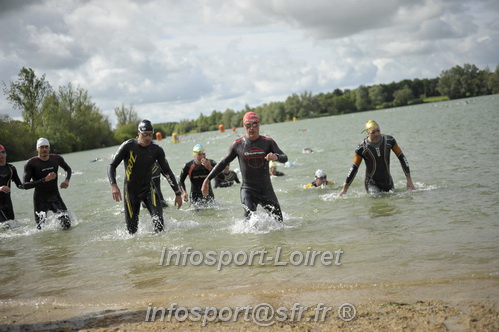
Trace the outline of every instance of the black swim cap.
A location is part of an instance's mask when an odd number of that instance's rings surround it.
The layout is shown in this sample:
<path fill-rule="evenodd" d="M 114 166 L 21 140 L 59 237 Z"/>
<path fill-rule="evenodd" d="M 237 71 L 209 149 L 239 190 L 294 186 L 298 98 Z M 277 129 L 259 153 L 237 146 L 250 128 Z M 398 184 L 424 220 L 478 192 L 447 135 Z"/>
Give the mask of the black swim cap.
<path fill-rule="evenodd" d="M 147 131 L 153 131 L 153 127 L 151 122 L 150 121 L 145 119 L 140 123 L 139 123 L 138 127 L 138 131 L 142 132 Z"/>

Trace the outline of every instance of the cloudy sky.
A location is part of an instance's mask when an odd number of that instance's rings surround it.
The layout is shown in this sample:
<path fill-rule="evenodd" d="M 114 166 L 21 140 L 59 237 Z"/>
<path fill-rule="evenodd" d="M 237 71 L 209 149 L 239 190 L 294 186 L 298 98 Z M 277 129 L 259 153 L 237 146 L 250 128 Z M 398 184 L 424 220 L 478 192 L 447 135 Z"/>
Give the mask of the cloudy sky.
<path fill-rule="evenodd" d="M 494 70 L 499 61 L 499 1 L 493 0 L 181 0 L 0 0 L 0 82 L 15 82 L 22 66 L 34 69 L 38 78 L 44 74 L 53 87 L 65 86 L 69 83 L 87 90 L 94 103 L 115 123 L 114 109 L 122 105 L 133 105 L 140 118 L 147 118 L 157 123 L 185 119 L 196 119 L 201 113 L 208 115 L 214 110 L 224 112 L 228 107 L 238 112 L 247 104 L 254 107 L 273 101 L 284 101 L 289 95 L 306 91 L 316 94 L 341 89 L 418 78 L 437 78 L 442 70 L 467 63 Z M 2 91 L 0 95 L 0 112 L 20 120 L 20 111 L 13 110 Z"/>

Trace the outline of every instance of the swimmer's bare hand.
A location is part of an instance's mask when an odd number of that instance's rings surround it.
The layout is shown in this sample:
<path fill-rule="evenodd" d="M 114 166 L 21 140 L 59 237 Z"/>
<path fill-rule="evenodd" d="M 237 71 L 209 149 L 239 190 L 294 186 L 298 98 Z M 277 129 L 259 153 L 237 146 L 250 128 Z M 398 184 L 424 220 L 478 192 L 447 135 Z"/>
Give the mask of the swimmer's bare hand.
<path fill-rule="evenodd" d="M 44 179 L 44 182 L 46 182 L 54 180 L 56 177 L 57 176 L 55 172 L 53 172 L 49 173 Z"/>
<path fill-rule="evenodd" d="M 209 160 L 205 158 L 204 157 L 201 161 L 201 164 L 209 171 L 211 171 L 212 167 L 212 166 Z"/>
<path fill-rule="evenodd" d="M 65 189 L 69 187 L 69 180 L 66 179 L 65 181 L 61 182 L 60 187 L 61 189 Z"/>
<path fill-rule="evenodd" d="M 6 186 L 1 186 L 0 188 L 0 192 L 9 193 L 11 191 L 10 187 Z"/>
<path fill-rule="evenodd" d="M 181 196 L 175 196 L 175 206 L 177 206 L 177 209 L 180 209 L 183 203 L 182 204 L 182 200 Z"/>
<path fill-rule="evenodd" d="M 120 190 L 117 184 L 113 184 L 111 185 L 112 195 L 113 199 L 117 202 L 120 202 L 122 199 Z"/>
<path fill-rule="evenodd" d="M 188 202 L 188 196 L 186 192 L 184 190 L 182 193 L 182 196 L 181 196 L 185 202 Z"/>
<path fill-rule="evenodd" d="M 265 157 L 266 160 L 271 161 L 276 161 L 278 160 L 278 156 L 276 154 L 272 153 L 268 153 Z"/>
<path fill-rule="evenodd" d="M 204 196 L 208 196 L 209 194 L 209 181 L 210 181 L 207 177 L 203 182 L 201 190 L 203 195 Z"/>

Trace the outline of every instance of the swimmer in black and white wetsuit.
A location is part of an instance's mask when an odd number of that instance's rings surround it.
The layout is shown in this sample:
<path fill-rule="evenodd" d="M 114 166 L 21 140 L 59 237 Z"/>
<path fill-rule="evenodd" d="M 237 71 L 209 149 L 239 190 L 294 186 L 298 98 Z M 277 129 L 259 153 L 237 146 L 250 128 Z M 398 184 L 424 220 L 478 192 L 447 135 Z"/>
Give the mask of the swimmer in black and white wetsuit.
<path fill-rule="evenodd" d="M 39 230 L 46 219 L 46 215 L 49 210 L 58 214 L 59 221 L 64 230 L 71 227 L 71 221 L 65 204 L 61 197 L 57 186 L 58 172 L 59 166 L 66 171 L 66 178 L 60 185 L 61 190 L 68 188 L 72 172 L 71 168 L 60 155 L 54 154 L 50 154 L 50 142 L 45 138 L 41 138 L 37 140 L 37 146 L 38 156 L 32 158 L 27 161 L 24 167 L 24 189 L 30 189 L 35 188 L 33 196 L 35 219 Z"/>
<path fill-rule="evenodd" d="M 261 136 L 259 133 L 259 119 L 257 114 L 253 112 L 249 112 L 244 115 L 243 121 L 246 133 L 246 136 L 238 139 L 232 144 L 227 155 L 216 165 L 205 180 L 202 189 L 204 195 L 208 195 L 208 189 L 209 181 L 214 178 L 233 160 L 238 157 L 242 178 L 242 182 L 240 194 L 242 203 L 245 207 L 245 217 L 249 218 L 252 212 L 256 211 L 258 204 L 265 208 L 277 221 L 282 222 L 283 220 L 282 211 L 272 185 L 269 172 L 269 160 L 285 163 L 288 159 L 287 155 L 281 150 L 273 139 Z"/>
<path fill-rule="evenodd" d="M 416 189 L 413 185 L 408 162 L 401 149 L 398 145 L 394 137 L 381 134 L 379 125 L 374 120 L 370 120 L 366 123 L 365 130 L 368 135 L 358 146 L 355 151 L 354 162 L 347 176 L 345 183 L 339 196 L 345 194 L 356 175 L 363 158 L 366 162 L 366 173 L 364 182 L 366 191 L 371 194 L 390 191 L 394 189 L 393 181 L 390 172 L 390 152 L 393 151 L 399 160 L 406 177 L 408 190 Z"/>
<path fill-rule="evenodd" d="M 164 230 L 164 226 L 162 204 L 154 181 L 152 181 L 152 170 L 156 160 L 161 168 L 161 173 L 165 176 L 176 196 L 175 203 L 179 209 L 182 205 L 181 194 L 174 175 L 169 166 L 163 149 L 152 142 L 153 128 L 150 120 L 144 120 L 139 124 L 138 131 L 139 137 L 135 139 L 130 139 L 122 144 L 114 156 L 108 168 L 108 176 L 111 186 L 113 199 L 118 202 L 122 200 L 120 190 L 116 182 L 116 168 L 123 160 L 125 165 L 124 194 L 125 218 L 129 233 L 133 234 L 137 232 L 138 228 L 138 221 L 141 201 L 143 202 L 153 218 L 156 233 Z"/>

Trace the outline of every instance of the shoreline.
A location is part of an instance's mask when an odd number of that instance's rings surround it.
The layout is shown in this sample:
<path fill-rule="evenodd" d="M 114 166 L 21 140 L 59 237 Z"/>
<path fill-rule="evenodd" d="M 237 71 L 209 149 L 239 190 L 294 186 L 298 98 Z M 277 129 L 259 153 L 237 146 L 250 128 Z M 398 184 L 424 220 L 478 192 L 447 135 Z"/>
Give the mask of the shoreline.
<path fill-rule="evenodd" d="M 263 328 L 244 315 L 229 320 L 210 317 L 204 327 L 201 320 L 196 321 L 184 319 L 180 308 L 213 307 L 220 309 L 224 307 L 235 308 L 241 305 L 254 305 L 258 303 L 267 303 L 276 308 L 286 306 L 290 309 L 297 304 L 311 308 L 321 303 L 331 308 L 330 314 L 322 321 L 316 321 L 313 310 L 307 310 L 299 317 L 275 320 L 265 330 L 270 331 L 315 330 L 319 331 L 349 329 L 367 331 L 391 330 L 460 331 L 499 331 L 499 278 L 495 277 L 437 282 L 431 284 L 399 285 L 379 285 L 375 287 L 355 287 L 333 288 L 329 286 L 307 289 L 294 288 L 292 284 L 271 288 L 222 293 L 218 292 L 205 292 L 201 294 L 184 294 L 180 296 L 160 296 L 154 301 L 148 303 L 113 307 L 91 306 L 80 304 L 61 306 L 53 303 L 16 305 L 10 302 L 1 302 L 0 331 L 78 330 L 83 331 L 102 331 L 112 329 L 130 331 L 198 330 L 215 331 L 231 331 L 235 329 L 254 331 Z M 340 306 L 345 303 L 350 303 L 354 305 L 356 313 L 351 321 L 343 321 L 338 315 Z M 174 302 L 179 313 L 173 312 L 161 321 L 159 312 L 155 320 L 151 320 L 151 309 L 162 307 L 168 308 Z M 183 321 L 175 320 L 176 313 Z"/>

